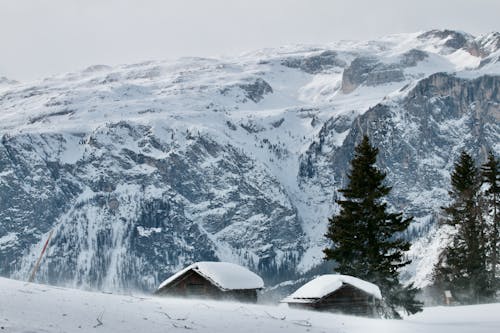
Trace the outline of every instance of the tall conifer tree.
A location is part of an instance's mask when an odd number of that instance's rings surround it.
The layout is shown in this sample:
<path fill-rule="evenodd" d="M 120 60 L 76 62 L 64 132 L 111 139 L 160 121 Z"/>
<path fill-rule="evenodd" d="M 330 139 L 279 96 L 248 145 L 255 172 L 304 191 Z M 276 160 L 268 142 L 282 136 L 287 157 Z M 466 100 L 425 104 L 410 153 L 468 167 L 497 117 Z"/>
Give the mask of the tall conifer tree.
<path fill-rule="evenodd" d="M 348 175 L 349 183 L 344 189 L 339 190 L 343 195 L 343 200 L 336 200 L 340 207 L 340 213 L 329 219 L 329 225 L 326 237 L 333 242 L 333 247 L 324 249 L 325 259 L 336 261 L 338 265 L 336 269 L 339 273 L 350 275 L 372 282 L 379 286 L 394 316 L 398 316 L 395 308 L 402 305 L 409 314 L 421 311 L 422 304 L 415 300 L 416 289 L 411 286 L 403 287 L 399 281 L 399 269 L 411 262 L 404 259 L 403 252 L 408 250 L 410 245 L 401 238 L 401 234 L 410 224 L 412 218 L 403 218 L 402 213 L 389 213 L 384 199 L 392 189 L 384 184 L 386 175 L 375 166 L 378 150 L 370 144 L 368 137 L 364 136 L 363 140 L 355 149 L 355 155 L 351 163 L 351 169 Z"/>
<path fill-rule="evenodd" d="M 500 239 L 500 224 L 498 203 L 500 194 L 500 174 L 499 170 L 500 166 L 500 162 L 490 150 L 487 162 L 483 164 L 481 170 L 482 180 L 486 187 L 484 195 L 486 200 L 485 204 L 486 210 L 484 214 L 488 220 L 487 238 L 488 240 L 488 259 L 490 267 L 493 289 L 498 290 L 500 286 L 497 267 L 499 265 Z"/>
<path fill-rule="evenodd" d="M 454 296 L 463 303 L 477 303 L 485 301 L 493 295 L 491 281 L 486 266 L 486 255 L 487 249 L 485 239 L 485 228 L 482 221 L 480 207 L 478 207 L 480 183 L 479 173 L 474 161 L 468 153 L 463 151 L 451 175 L 451 189 L 450 194 L 452 202 L 449 206 L 444 208 L 447 218 L 444 223 L 455 227 L 456 231 L 450 244 L 444 251 L 435 269 L 435 282 L 443 288 L 451 290 Z"/>

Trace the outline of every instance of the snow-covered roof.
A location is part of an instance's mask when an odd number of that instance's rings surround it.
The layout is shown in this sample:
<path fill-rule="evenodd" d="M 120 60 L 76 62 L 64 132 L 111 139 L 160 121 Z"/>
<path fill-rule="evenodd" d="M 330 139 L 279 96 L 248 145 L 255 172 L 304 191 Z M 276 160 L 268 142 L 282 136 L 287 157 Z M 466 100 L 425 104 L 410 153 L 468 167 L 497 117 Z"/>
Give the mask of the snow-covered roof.
<path fill-rule="evenodd" d="M 316 278 L 307 283 L 286 298 L 282 300 L 282 302 L 289 303 L 308 303 L 322 298 L 329 295 L 339 289 L 345 284 L 347 284 L 363 291 L 368 294 L 373 296 L 378 299 L 382 298 L 380 290 L 378 286 L 374 284 L 352 276 L 336 274 L 330 274 L 326 275 L 323 275 Z"/>
<path fill-rule="evenodd" d="M 181 276 L 190 270 L 193 270 L 208 280 L 220 289 L 225 290 L 259 289 L 264 287 L 264 283 L 261 277 L 241 266 L 236 264 L 224 262 L 197 262 L 185 268 L 162 282 L 157 290 L 161 289 Z"/>

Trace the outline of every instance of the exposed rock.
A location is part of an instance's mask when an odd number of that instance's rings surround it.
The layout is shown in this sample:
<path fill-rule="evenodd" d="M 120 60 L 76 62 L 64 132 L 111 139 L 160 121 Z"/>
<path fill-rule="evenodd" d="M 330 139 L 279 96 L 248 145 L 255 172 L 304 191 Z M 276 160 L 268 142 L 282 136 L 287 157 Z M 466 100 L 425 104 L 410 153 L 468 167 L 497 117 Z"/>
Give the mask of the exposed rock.
<path fill-rule="evenodd" d="M 417 38 L 422 39 L 426 39 L 433 38 L 440 39 L 444 41 L 443 45 L 449 49 L 448 52 L 453 52 L 457 50 L 462 49 L 474 56 L 484 58 L 500 49 L 500 33 L 495 32 L 476 38 L 468 34 L 451 30 L 432 30 L 422 34 Z"/>
<path fill-rule="evenodd" d="M 380 150 L 378 164 L 383 170 L 389 170 L 388 181 L 393 187 L 390 204 L 400 208 L 404 207 L 406 212 L 418 217 L 427 216 L 433 213 L 439 202 L 445 203 L 449 179 L 447 175 L 462 148 L 470 152 L 480 161 L 485 159 L 487 151 L 493 149 L 500 139 L 500 76 L 486 76 L 473 80 L 460 79 L 448 74 L 438 73 L 423 80 L 397 105 L 379 104 L 368 111 L 354 121 L 348 134 L 341 146 L 333 150 L 324 147 L 335 147 L 335 121 L 330 121 L 325 124 L 320 133 L 319 140 L 312 144 L 301 163 L 301 175 L 304 183 L 317 182 L 321 184 L 339 185 L 346 181 L 346 175 L 355 145 L 359 142 L 364 134 L 368 134 L 371 140 Z M 426 201 L 415 204 L 415 199 L 425 193 Z M 333 174 L 336 182 L 332 184 L 329 175 Z M 446 170 L 445 174 L 435 170 Z"/>
<path fill-rule="evenodd" d="M 467 149 L 481 159 L 489 148 L 499 152 L 500 115 L 497 68 L 498 51 L 488 54 L 481 69 L 461 69 L 449 61 L 450 46 L 443 51 L 444 39 L 414 40 L 414 49 L 402 54 L 396 39 L 344 45 L 337 51 L 320 53 L 326 49 L 301 47 L 270 50 L 232 59 L 183 59 L 173 63 L 155 62 L 89 70 L 30 83 L 1 87 L 0 95 L 1 124 L 0 175 L 0 275 L 26 279 L 50 230 L 55 234 L 37 275 L 37 281 L 88 288 L 152 290 L 160 280 L 195 260 L 222 260 L 243 264 L 263 276 L 267 284 L 332 270 L 321 264 L 327 218 L 337 210 L 338 189 L 344 186 L 353 148 L 365 132 L 380 149 L 379 165 L 388 175 L 388 183 L 393 189 L 388 206 L 417 217 L 407 239 L 434 237 L 428 232 L 436 221 L 435 214 L 448 200 L 449 172 L 461 149 Z M 472 40 L 490 53 L 496 46 L 495 34 Z M 341 80 L 341 59 L 353 60 Z M 349 92 L 362 85 L 364 93 L 347 96 L 338 91 Z M 462 72 L 433 74 L 445 64 L 445 70 Z M 261 101 L 272 92 L 275 96 L 266 103 Z M 404 37 L 404 49 L 411 42 Z M 284 58 L 293 62 L 281 66 Z M 416 275 L 408 270 L 405 276 Z"/>
<path fill-rule="evenodd" d="M 64 137 L 47 135 L 43 137 L 31 136 L 5 137 L 0 148 L 0 165 L 2 172 L 13 175 L 4 178 L 1 187 L 2 222 L 0 229 L 2 235 L 14 232 L 23 237 L 14 245 L 1 251 L 1 275 L 15 274 L 22 279 L 32 266 L 31 256 L 22 258 L 27 249 L 53 227 L 55 231 L 50 248 L 38 274 L 38 280 L 56 284 L 73 284 L 97 288 L 137 288 L 148 290 L 187 262 L 205 260 L 220 260 L 219 245 L 223 244 L 245 258 L 246 265 L 260 271 L 263 276 L 272 279 L 291 271 L 303 250 L 300 243 L 301 227 L 295 210 L 278 181 L 251 159 L 231 146 L 223 146 L 206 136 L 193 136 L 191 143 L 183 150 L 175 150 L 150 134 L 150 128 L 119 121 L 98 129 L 92 136 L 96 144 L 87 146 L 88 154 L 74 165 L 66 167 L 58 163 L 49 163 L 36 153 L 49 142 L 59 141 L 65 147 Z M 146 153 L 154 149 L 171 153 L 165 158 L 156 158 Z M 120 148 L 126 142 L 136 144 Z"/>
<path fill-rule="evenodd" d="M 285 120 L 284 118 L 280 118 L 280 119 L 276 121 L 271 124 L 274 128 L 278 128 L 279 127 L 283 124 Z"/>
<path fill-rule="evenodd" d="M 303 58 L 289 58 L 282 61 L 281 64 L 286 67 L 295 68 L 299 69 L 310 74 L 316 74 L 336 67 L 340 67 L 342 68 L 346 66 L 346 62 L 339 58 L 337 52 L 333 51 L 325 51 L 320 54 Z"/>
<path fill-rule="evenodd" d="M 273 89 L 264 79 L 258 78 L 252 83 L 239 85 L 239 87 L 245 92 L 245 96 L 249 99 L 256 103 L 260 102 L 266 94 L 273 93 Z"/>
<path fill-rule="evenodd" d="M 460 32 L 452 30 L 432 30 L 422 34 L 417 37 L 420 39 L 424 39 L 435 38 L 445 40 L 444 46 L 453 49 L 459 49 L 464 47 L 469 41 L 471 39 L 470 36 Z"/>
<path fill-rule="evenodd" d="M 15 80 L 10 79 L 4 76 L 0 76 L 0 86 L 5 85 L 11 85 L 18 84 L 19 82 Z"/>
<path fill-rule="evenodd" d="M 480 43 L 482 49 L 485 50 L 485 53 L 492 53 L 497 51 L 500 50 L 500 33 L 498 32 L 493 32 L 491 33 L 486 35 L 481 38 L 480 39 L 479 43 Z"/>
<path fill-rule="evenodd" d="M 404 80 L 404 75 L 402 69 L 396 64 L 384 64 L 378 61 L 378 59 L 370 57 L 358 57 L 352 61 L 348 68 L 344 69 L 342 80 L 342 92 L 348 94 L 364 83 L 369 86 L 373 86 L 393 82 L 399 82 Z"/>
<path fill-rule="evenodd" d="M 229 94 L 234 93 L 237 100 L 243 102 L 247 102 L 248 99 L 256 103 L 260 102 L 266 94 L 273 93 L 272 87 L 264 80 L 260 78 L 258 78 L 253 81 L 249 83 L 245 83 L 234 85 L 227 86 L 221 89 L 220 92 L 222 95 L 229 96 Z M 234 91 L 237 89 L 243 92 L 243 96 Z"/>
<path fill-rule="evenodd" d="M 420 62 L 428 58 L 428 54 L 424 51 L 416 49 L 411 49 L 411 50 L 404 53 L 401 57 L 401 58 L 400 62 L 402 66 L 407 67 L 413 67 L 417 65 Z"/>

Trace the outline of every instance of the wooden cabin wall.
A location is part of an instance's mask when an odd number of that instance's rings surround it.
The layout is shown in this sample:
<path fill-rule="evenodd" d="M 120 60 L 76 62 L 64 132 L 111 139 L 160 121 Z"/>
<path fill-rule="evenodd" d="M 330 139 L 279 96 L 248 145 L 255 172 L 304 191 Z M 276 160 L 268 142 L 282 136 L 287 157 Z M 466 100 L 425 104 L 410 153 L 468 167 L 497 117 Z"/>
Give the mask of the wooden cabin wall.
<path fill-rule="evenodd" d="M 193 270 L 190 270 L 171 283 L 167 286 L 156 292 L 157 295 L 184 297 L 190 297 L 203 298 L 218 299 L 231 300 L 243 302 L 257 302 L 257 292 L 255 289 L 243 290 L 236 290 L 222 291 L 208 280 Z"/>
<path fill-rule="evenodd" d="M 191 270 L 181 276 L 177 279 L 173 281 L 167 286 L 157 292 L 158 295 L 166 295 L 184 297 L 199 297 L 220 298 L 221 291 L 202 276 L 196 272 Z"/>
<path fill-rule="evenodd" d="M 319 301 L 315 302 L 312 299 L 310 303 L 289 303 L 290 307 L 314 310 L 334 312 L 354 315 L 367 316 L 373 317 L 377 315 L 376 309 L 377 305 L 376 301 L 373 296 L 365 293 L 364 292 L 349 285 L 345 285 L 328 296 Z"/>
<path fill-rule="evenodd" d="M 345 285 L 327 297 L 316 303 L 314 303 L 314 307 L 320 310 L 325 310 L 357 315 L 370 316 L 375 315 L 375 301 L 373 296 L 349 285 Z"/>
<path fill-rule="evenodd" d="M 258 298 L 257 294 L 257 290 L 253 289 L 248 289 L 244 290 L 236 290 L 228 291 L 224 292 L 224 298 L 228 300 L 233 300 L 243 302 L 247 302 L 256 303 Z"/>

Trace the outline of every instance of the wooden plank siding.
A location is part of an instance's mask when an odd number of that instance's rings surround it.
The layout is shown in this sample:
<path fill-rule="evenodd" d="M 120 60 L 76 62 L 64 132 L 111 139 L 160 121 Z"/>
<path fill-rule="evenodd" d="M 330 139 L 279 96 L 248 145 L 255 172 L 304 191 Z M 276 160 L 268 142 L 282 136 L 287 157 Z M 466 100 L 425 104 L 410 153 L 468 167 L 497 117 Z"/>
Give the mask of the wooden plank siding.
<path fill-rule="evenodd" d="M 289 303 L 289 306 L 298 308 L 315 309 L 313 310 L 335 312 L 354 315 L 367 316 L 376 316 L 377 301 L 374 297 L 348 284 L 344 284 L 343 286 L 334 292 L 319 299 L 303 299 L 309 301 L 304 303 Z"/>
<path fill-rule="evenodd" d="M 232 300 L 244 302 L 257 302 L 257 289 L 227 290 L 222 290 L 200 274 L 193 270 L 190 270 L 155 293 L 157 295 L 163 296 L 186 297 L 205 298 L 223 300 Z"/>

